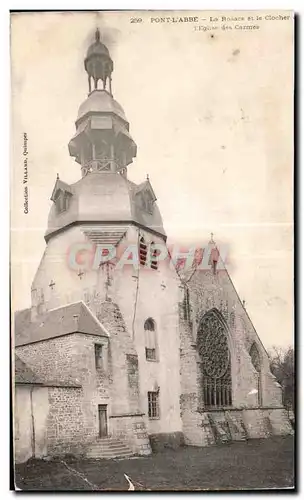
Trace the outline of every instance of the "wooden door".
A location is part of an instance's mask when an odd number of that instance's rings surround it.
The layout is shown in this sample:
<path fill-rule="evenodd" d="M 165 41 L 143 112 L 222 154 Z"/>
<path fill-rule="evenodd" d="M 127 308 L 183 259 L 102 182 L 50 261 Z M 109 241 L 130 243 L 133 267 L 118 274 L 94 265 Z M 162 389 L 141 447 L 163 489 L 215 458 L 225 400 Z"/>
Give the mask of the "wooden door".
<path fill-rule="evenodd" d="M 98 405 L 99 426 L 99 437 L 105 437 L 108 435 L 107 422 L 107 405 Z"/>

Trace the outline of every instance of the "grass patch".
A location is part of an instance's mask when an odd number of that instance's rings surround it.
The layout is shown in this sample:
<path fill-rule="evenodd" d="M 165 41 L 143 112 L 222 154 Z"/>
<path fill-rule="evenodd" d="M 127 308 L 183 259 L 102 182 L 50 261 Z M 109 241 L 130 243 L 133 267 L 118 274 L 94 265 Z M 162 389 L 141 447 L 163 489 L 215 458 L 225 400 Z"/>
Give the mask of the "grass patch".
<path fill-rule="evenodd" d="M 246 441 L 203 448 L 193 447 L 185 447 L 174 450 L 167 450 L 136 460 L 90 460 L 66 458 L 65 461 L 69 468 L 64 465 L 59 458 L 49 461 L 31 459 L 24 464 L 15 465 L 15 482 L 19 489 L 30 491 L 38 490 L 43 491 L 110 490 L 114 491 L 129 490 L 124 474 L 128 475 L 135 485 L 135 489 L 164 490 L 178 490 L 182 491 L 208 489 L 214 490 L 233 489 L 285 488 L 294 486 L 294 448 L 292 436 Z"/>

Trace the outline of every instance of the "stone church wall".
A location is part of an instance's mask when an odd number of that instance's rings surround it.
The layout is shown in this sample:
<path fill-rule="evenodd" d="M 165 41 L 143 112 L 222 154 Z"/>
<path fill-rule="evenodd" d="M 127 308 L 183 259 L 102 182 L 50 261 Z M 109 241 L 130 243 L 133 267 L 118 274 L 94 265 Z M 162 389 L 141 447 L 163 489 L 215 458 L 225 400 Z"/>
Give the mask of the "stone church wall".
<path fill-rule="evenodd" d="M 270 428 L 272 434 L 281 433 L 290 433 L 291 427 L 287 423 L 284 430 L 284 419 L 281 413 L 282 430 L 279 432 L 279 422 L 278 412 L 285 412 L 278 407 L 282 407 L 281 390 L 270 370 L 268 356 L 254 329 L 245 309 L 238 296 L 226 271 L 222 269 L 215 274 L 211 271 L 202 270 L 195 273 L 186 285 L 189 292 L 189 299 L 186 300 L 185 292 L 180 304 L 179 316 L 181 337 L 180 354 L 181 378 L 181 411 L 185 441 L 188 444 L 203 446 L 214 443 L 214 436 L 208 418 L 207 412 L 197 411 L 203 408 L 203 401 L 201 389 L 201 380 L 202 376 L 196 345 L 197 330 L 200 320 L 206 312 L 212 309 L 217 309 L 226 322 L 231 336 L 230 343 L 233 406 L 243 410 L 239 416 L 243 422 L 249 437 L 267 437 Z M 255 391 L 258 386 L 258 374 L 253 366 L 249 351 L 254 341 L 260 355 L 261 369 L 262 398 L 263 410 L 258 409 L 258 395 Z"/>
<path fill-rule="evenodd" d="M 49 241 L 34 278 L 32 285 L 32 315 L 35 320 L 35 313 L 44 311 L 82 300 L 83 294 L 83 290 L 85 286 L 90 284 L 90 280 L 94 281 L 94 277 L 88 274 L 78 276 L 78 269 L 75 257 L 78 248 L 82 248 L 85 243 L 85 238 L 79 227 L 77 226 L 55 236 Z M 85 253 L 82 258 L 86 259 L 90 255 Z M 51 282 L 55 283 L 53 287 L 48 286 Z"/>
<path fill-rule="evenodd" d="M 82 405 L 83 397 L 82 388 L 60 387 L 43 387 L 28 385 L 16 385 L 14 412 L 15 422 L 15 458 L 18 463 L 22 463 L 32 457 L 39 458 L 70 453 L 77 454 L 84 454 L 88 428 L 84 433 Z"/>
<path fill-rule="evenodd" d="M 205 446 L 209 445 L 209 428 L 203 425 L 201 416 L 198 412 L 199 402 L 199 392 L 198 387 L 199 375 L 197 369 L 197 358 L 196 349 L 192 333 L 192 324 L 182 301 L 179 308 L 181 337 L 180 348 L 180 364 L 181 384 L 180 407 L 185 443 L 190 445 Z"/>
<path fill-rule="evenodd" d="M 96 431 L 96 426 L 92 426 L 91 434 L 88 425 L 84 426 L 83 417 L 83 390 L 75 388 L 51 387 L 49 390 L 49 410 L 47 422 L 47 455 L 58 455 L 71 453 L 77 455 L 84 454 L 86 442 L 90 441 L 89 437 L 94 430 Z"/>
<path fill-rule="evenodd" d="M 180 343 L 178 317 L 178 310 L 179 280 L 174 270 L 170 268 L 167 262 L 159 262 L 157 270 L 142 268 L 135 270 L 131 265 L 124 268 L 121 273 L 116 273 L 113 282 L 113 293 L 122 313 L 129 334 L 133 339 L 133 344 L 138 356 L 140 399 L 140 410 L 145 414 L 144 418 L 149 435 L 168 434 L 182 431 L 179 402 L 180 388 L 179 352 Z M 156 342 L 156 360 L 147 360 L 145 350 L 145 336 L 144 325 L 147 318 L 152 318 L 155 324 Z M 154 391 L 159 389 L 159 399 L 160 417 L 156 419 L 148 419 L 148 391 Z M 140 229 L 140 236 L 144 237 L 148 248 L 151 241 L 159 244 L 160 240 L 155 236 Z M 138 237 L 137 228 L 131 227 L 128 233 L 129 242 L 137 241 Z M 172 438 L 168 436 L 168 444 Z"/>
<path fill-rule="evenodd" d="M 132 264 L 108 273 L 105 267 L 95 270 L 90 269 L 80 278 L 75 270 L 68 269 L 67 258 L 69 250 L 74 245 L 84 241 L 84 237 L 80 227 L 74 227 L 52 238 L 49 242 L 33 283 L 33 290 L 43 290 L 43 303 L 40 307 L 48 309 L 79 300 L 83 300 L 109 331 L 111 336 L 109 359 L 115 369 L 109 374 L 111 382 L 111 397 L 112 413 L 116 414 L 140 411 L 145 414 L 145 421 L 150 433 L 181 432 L 181 425 L 179 405 L 180 384 L 179 371 L 178 290 L 179 281 L 174 270 L 168 267 L 168 262 L 159 264 L 159 270 L 145 269 L 134 270 Z M 147 361 L 145 356 L 144 323 L 149 316 L 153 318 L 157 326 L 157 335 L 159 358 L 155 363 Z M 133 395 L 130 401 L 129 394 L 126 355 L 138 355 L 138 365 L 139 401 Z M 156 387 L 160 387 L 160 420 L 149 420 L 147 416 L 148 408 L 147 393 Z M 122 242 L 122 250 L 138 241 L 138 229 L 130 225 L 126 237 Z M 148 245 L 152 241 L 159 243 L 162 239 L 146 231 L 140 230 Z M 51 289 L 49 285 L 52 279 L 56 285 Z M 114 303 L 114 307 L 105 304 Z"/>
<path fill-rule="evenodd" d="M 90 302 L 87 303 L 88 307 L 92 308 L 97 317 L 105 327 L 110 334 L 109 361 L 109 374 L 111 386 L 111 415 L 117 415 L 135 413 L 139 412 L 139 398 L 138 400 L 139 384 L 138 357 L 130 336 L 120 309 L 110 298 L 108 301 L 94 304 Z M 130 378 L 129 365 L 131 360 L 133 361 L 132 368 L 133 375 Z"/>
<path fill-rule="evenodd" d="M 82 384 L 94 386 L 98 376 L 102 377 L 103 383 L 103 391 L 108 390 L 107 374 L 109 369 L 108 362 L 108 339 L 104 337 L 75 333 L 16 347 L 16 352 L 19 357 L 42 378 L 47 380 Z M 104 371 L 96 373 L 95 356 L 94 343 L 103 344 L 104 350 Z"/>
<path fill-rule="evenodd" d="M 157 270 L 141 268 L 135 270 L 132 265 L 126 265 L 120 269 L 103 266 L 97 269 L 88 269 L 82 276 L 67 267 L 67 255 L 70 247 L 85 240 L 80 227 L 74 227 L 50 240 L 33 284 L 34 289 L 43 289 L 43 308 L 47 309 L 79 300 L 84 301 L 110 333 L 110 343 L 107 351 L 108 367 L 106 380 L 93 379 L 85 367 L 81 377 L 77 369 L 66 374 L 67 357 L 75 368 L 79 365 L 73 358 L 73 346 L 58 339 L 49 345 L 49 360 L 56 361 L 56 375 L 62 373 L 67 380 L 79 377 L 84 388 L 83 412 L 89 429 L 92 421 L 97 422 L 97 398 L 109 406 L 109 416 L 118 417 L 109 420 L 109 430 L 118 433 L 128 423 L 130 436 L 133 432 L 129 415 L 141 415 L 151 439 L 159 435 L 159 441 L 171 442 L 172 435 L 183 431 L 188 444 L 207 445 L 213 441 L 208 420 L 196 411 L 202 407 L 201 374 L 196 347 L 196 332 L 201 317 L 212 308 L 217 308 L 229 327 L 232 361 L 232 381 L 234 406 L 238 408 L 257 407 L 258 398 L 253 389 L 257 387 L 258 374 L 252 364 L 249 352 L 252 342 L 256 343 L 261 360 L 262 372 L 263 406 L 276 407 L 281 406 L 281 391 L 269 370 L 268 356 L 255 331 L 226 271 L 197 271 L 187 284 L 189 291 L 189 315 L 181 307 L 183 290 L 180 279 L 167 261 L 159 263 Z M 153 361 L 146 361 L 144 323 L 149 317 L 156 323 L 157 359 Z M 148 248 L 151 241 L 158 243 L 162 240 L 156 236 L 130 225 L 122 243 L 123 252 L 128 244 L 134 245 L 143 235 Z M 149 419 L 147 391 L 159 391 L 160 418 Z M 84 343 L 83 358 L 79 361 L 81 366 L 88 352 Z M 52 279 L 57 284 L 51 289 L 48 284 Z M 51 361 L 46 360 L 46 364 L 52 373 Z M 95 359 L 91 352 L 91 362 Z M 36 347 L 30 346 L 34 353 Z"/>
<path fill-rule="evenodd" d="M 110 418 L 111 426 L 114 435 L 120 439 L 126 442 L 130 449 L 135 453 L 141 455 L 151 455 L 151 449 L 145 423 L 143 419 L 143 414 L 139 413 L 132 414 L 120 416 L 116 416 L 112 415 Z"/>
<path fill-rule="evenodd" d="M 194 342 L 196 338 L 196 333 L 199 322 L 202 317 L 208 310 L 215 308 L 221 313 L 229 328 L 233 347 L 232 358 L 233 399 L 235 406 L 240 407 L 257 406 L 257 394 L 250 393 L 257 388 L 257 373 L 252 364 L 249 351 L 254 341 L 258 349 L 261 362 L 262 394 L 264 406 L 282 406 L 281 390 L 270 371 L 268 356 L 258 336 L 253 327 L 246 310 L 240 300 L 233 286 L 228 274 L 225 270 L 220 270 L 214 275 L 212 271 L 197 271 L 188 285 L 191 298 L 193 325 L 192 331 Z"/>

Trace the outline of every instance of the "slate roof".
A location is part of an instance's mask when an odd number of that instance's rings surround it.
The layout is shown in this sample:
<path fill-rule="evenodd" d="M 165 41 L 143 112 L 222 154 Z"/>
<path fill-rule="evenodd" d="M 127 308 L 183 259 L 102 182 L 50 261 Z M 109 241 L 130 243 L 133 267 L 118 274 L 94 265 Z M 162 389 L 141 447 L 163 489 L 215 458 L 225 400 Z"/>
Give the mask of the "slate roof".
<path fill-rule="evenodd" d="M 47 311 L 44 315 L 40 315 L 35 322 L 31 322 L 30 308 L 16 313 L 15 318 L 15 346 L 19 346 L 65 335 L 73 333 L 81 333 L 105 337 L 109 336 L 108 332 L 84 303 L 83 301 L 71 304 Z"/>
<path fill-rule="evenodd" d="M 150 192 L 154 202 L 155 200 L 156 202 L 157 198 L 151 184 L 149 179 L 148 179 L 138 185 L 135 185 L 134 190 L 135 193 L 137 193 L 145 189 L 148 189 Z M 133 182 L 132 184 L 134 184 Z"/>
<path fill-rule="evenodd" d="M 162 237 L 166 237 L 161 215 L 158 207 L 155 202 L 151 213 L 143 210 L 137 206 L 137 200 L 136 193 L 142 189 L 149 188 L 153 199 L 156 199 L 149 180 L 147 180 L 138 186 L 127 179 L 122 175 L 112 172 L 108 172 L 102 175 L 93 172 L 79 179 L 79 180 L 70 186 L 73 193 L 69 200 L 69 209 L 59 214 L 55 203 L 52 204 L 48 219 L 48 226 L 45 236 L 46 241 L 56 234 L 64 228 L 73 224 L 82 226 L 106 224 L 113 225 L 143 225 L 149 230 L 159 234 Z"/>
<path fill-rule="evenodd" d="M 16 354 L 15 357 L 15 383 L 23 384 L 42 384 L 42 383 L 39 379 L 39 377 L 20 359 Z"/>
<path fill-rule="evenodd" d="M 128 122 L 122 107 L 107 91 L 103 90 L 95 90 L 91 92 L 84 102 L 80 105 L 77 118 L 77 122 L 84 118 L 88 113 L 114 113 L 125 122 Z"/>
<path fill-rule="evenodd" d="M 55 185 L 50 199 L 53 201 L 55 201 L 55 195 L 59 188 L 60 189 L 64 192 L 65 191 L 66 191 L 71 194 L 73 194 L 73 191 L 71 186 L 63 181 L 59 179 L 57 179 Z"/>
<path fill-rule="evenodd" d="M 54 387 L 77 388 L 83 387 L 76 381 L 72 381 L 54 380 L 55 381 L 46 380 L 42 377 L 40 377 L 30 368 L 15 354 L 15 376 L 14 380 L 15 384 L 22 384 L 37 385 L 47 387 Z"/>

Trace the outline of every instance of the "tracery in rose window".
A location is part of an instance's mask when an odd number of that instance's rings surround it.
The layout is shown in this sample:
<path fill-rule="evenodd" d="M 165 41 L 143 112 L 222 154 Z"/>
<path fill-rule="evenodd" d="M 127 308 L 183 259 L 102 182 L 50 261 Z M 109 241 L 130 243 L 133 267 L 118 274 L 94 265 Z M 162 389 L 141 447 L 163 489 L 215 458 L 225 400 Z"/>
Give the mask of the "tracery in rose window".
<path fill-rule="evenodd" d="M 217 310 L 212 310 L 204 315 L 199 325 L 197 339 L 197 346 L 201 361 L 202 373 L 203 397 L 204 407 L 226 407 L 232 405 L 231 374 L 231 360 L 227 337 L 227 328 L 224 320 Z"/>

